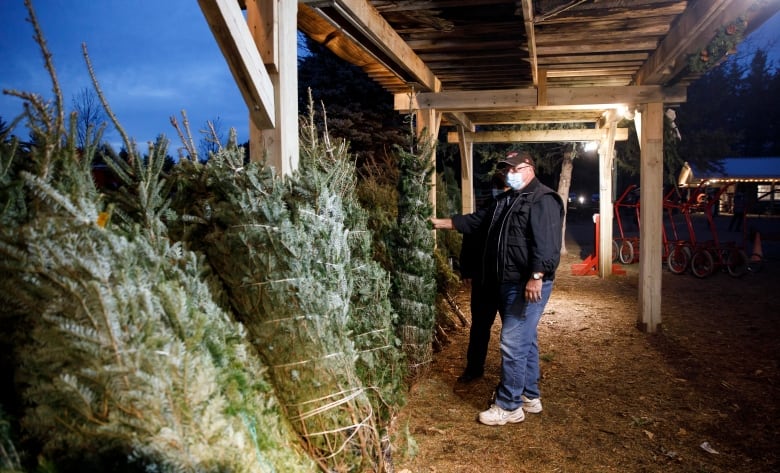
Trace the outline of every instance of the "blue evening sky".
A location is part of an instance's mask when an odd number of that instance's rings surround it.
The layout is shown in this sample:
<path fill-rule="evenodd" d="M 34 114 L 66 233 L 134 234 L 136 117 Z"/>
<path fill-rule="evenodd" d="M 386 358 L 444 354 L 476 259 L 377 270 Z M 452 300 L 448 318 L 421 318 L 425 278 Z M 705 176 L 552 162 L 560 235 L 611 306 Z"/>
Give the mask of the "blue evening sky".
<path fill-rule="evenodd" d="M 145 143 L 164 133 L 171 141 L 171 155 L 181 144 L 169 120 L 174 115 L 181 123 L 181 111 L 186 110 L 196 141 L 206 122 L 219 119 L 224 135 L 231 126 L 237 130 L 240 143 L 248 140 L 248 116 L 244 102 L 196 0 L 33 0 L 36 13 L 51 52 L 67 109 L 71 111 L 73 100 L 80 91 L 91 86 L 81 50 L 82 41 L 86 43 L 93 66 L 110 105 L 128 134 L 145 150 Z M 12 89 L 37 93 L 50 100 L 53 96 L 51 82 L 44 68 L 41 54 L 33 39 L 33 32 L 23 0 L 0 0 L 0 89 Z M 776 66 L 780 63 L 780 14 L 776 14 L 751 36 L 739 52 L 758 47 L 772 52 L 770 58 Z M 21 99 L 1 94 L 0 99 L 0 117 L 7 123 L 22 112 Z M 104 138 L 118 148 L 121 143 L 118 135 L 110 125 Z M 26 137 L 26 130 L 19 132 Z"/>
<path fill-rule="evenodd" d="M 228 128 L 236 128 L 240 143 L 248 139 L 248 113 L 240 93 L 196 0 L 32 0 L 35 11 L 50 50 L 67 109 L 71 111 L 74 98 L 82 89 L 92 88 L 80 45 L 86 43 L 91 62 L 109 103 L 126 132 L 137 141 L 143 153 L 146 141 L 153 141 L 158 134 L 165 134 L 171 141 L 170 153 L 174 155 L 181 142 L 170 122 L 171 115 L 182 123 L 181 110 L 186 111 L 197 144 L 206 122 L 218 119 L 226 137 Z M 37 93 L 48 99 L 53 98 L 51 81 L 44 68 L 42 56 L 33 38 L 34 33 L 22 0 L 0 0 L 0 62 L 4 71 L 0 74 L 0 89 L 13 89 Z M 7 124 L 23 110 L 21 99 L 3 94 L 0 98 L 0 116 Z M 110 124 L 105 139 L 116 146 L 122 145 L 120 137 Z"/>

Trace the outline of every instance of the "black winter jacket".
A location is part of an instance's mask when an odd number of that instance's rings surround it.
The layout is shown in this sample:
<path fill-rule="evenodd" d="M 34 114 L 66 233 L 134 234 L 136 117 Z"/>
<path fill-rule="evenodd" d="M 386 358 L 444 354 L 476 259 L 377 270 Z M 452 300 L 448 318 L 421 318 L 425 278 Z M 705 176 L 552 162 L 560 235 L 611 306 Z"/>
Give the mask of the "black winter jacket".
<path fill-rule="evenodd" d="M 563 202 L 557 193 L 534 178 L 527 186 L 519 191 L 510 190 L 498 196 L 492 205 L 467 215 L 456 215 L 452 217 L 453 225 L 457 230 L 465 234 L 486 232 L 487 238 L 482 260 L 483 267 L 482 276 L 500 282 L 526 282 L 533 272 L 544 272 L 544 280 L 553 280 L 560 261 L 560 251 L 562 244 L 562 223 L 564 215 Z"/>

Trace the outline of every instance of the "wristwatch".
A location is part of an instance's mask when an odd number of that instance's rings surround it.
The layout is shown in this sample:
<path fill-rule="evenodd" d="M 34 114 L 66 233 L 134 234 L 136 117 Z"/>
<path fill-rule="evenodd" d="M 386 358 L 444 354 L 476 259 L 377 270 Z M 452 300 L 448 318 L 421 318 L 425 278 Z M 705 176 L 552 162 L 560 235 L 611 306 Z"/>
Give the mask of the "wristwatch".
<path fill-rule="evenodd" d="M 532 274 L 532 278 L 535 280 L 540 280 L 543 278 L 544 274 L 545 273 L 539 272 L 535 272 L 533 273 Z"/>

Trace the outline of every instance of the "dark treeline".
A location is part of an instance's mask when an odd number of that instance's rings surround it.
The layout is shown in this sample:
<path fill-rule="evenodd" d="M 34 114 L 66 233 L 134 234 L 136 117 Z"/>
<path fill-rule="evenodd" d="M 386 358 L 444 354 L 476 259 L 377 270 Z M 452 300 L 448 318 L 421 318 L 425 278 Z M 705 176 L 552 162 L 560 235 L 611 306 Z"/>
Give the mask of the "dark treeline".
<path fill-rule="evenodd" d="M 711 70 L 689 86 L 687 102 L 681 105 L 677 113 L 677 122 L 682 138 L 679 144 L 679 154 L 691 163 L 702 163 L 727 157 L 745 157 L 780 156 L 780 134 L 778 127 L 780 116 L 780 76 L 777 68 L 769 62 L 766 51 L 758 49 L 749 61 L 736 57 Z"/>

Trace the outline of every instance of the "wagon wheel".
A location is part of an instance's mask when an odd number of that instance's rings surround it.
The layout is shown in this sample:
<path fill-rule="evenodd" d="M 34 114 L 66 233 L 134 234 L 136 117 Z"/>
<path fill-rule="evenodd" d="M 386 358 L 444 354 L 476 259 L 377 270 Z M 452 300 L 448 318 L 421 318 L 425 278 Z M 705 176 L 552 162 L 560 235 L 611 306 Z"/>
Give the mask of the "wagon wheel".
<path fill-rule="evenodd" d="M 714 272 L 715 266 L 714 258 L 710 252 L 701 248 L 693 254 L 690 264 L 692 273 L 697 277 L 702 278 L 709 276 Z"/>
<path fill-rule="evenodd" d="M 619 259 L 621 263 L 625 264 L 629 264 L 633 263 L 635 254 L 634 247 L 630 240 L 623 240 L 620 246 L 619 251 Z"/>
<path fill-rule="evenodd" d="M 676 245 L 670 250 L 667 260 L 667 265 L 670 271 L 674 274 L 683 274 L 687 269 L 690 262 L 690 250 L 687 246 Z"/>
<path fill-rule="evenodd" d="M 619 255 L 619 245 L 617 240 L 613 238 L 612 245 L 612 261 L 613 263 L 618 261 Z"/>
<path fill-rule="evenodd" d="M 726 257 L 726 266 L 729 274 L 734 277 L 740 277 L 746 274 L 748 270 L 748 259 L 746 253 L 741 249 L 733 248 L 728 250 Z"/>

